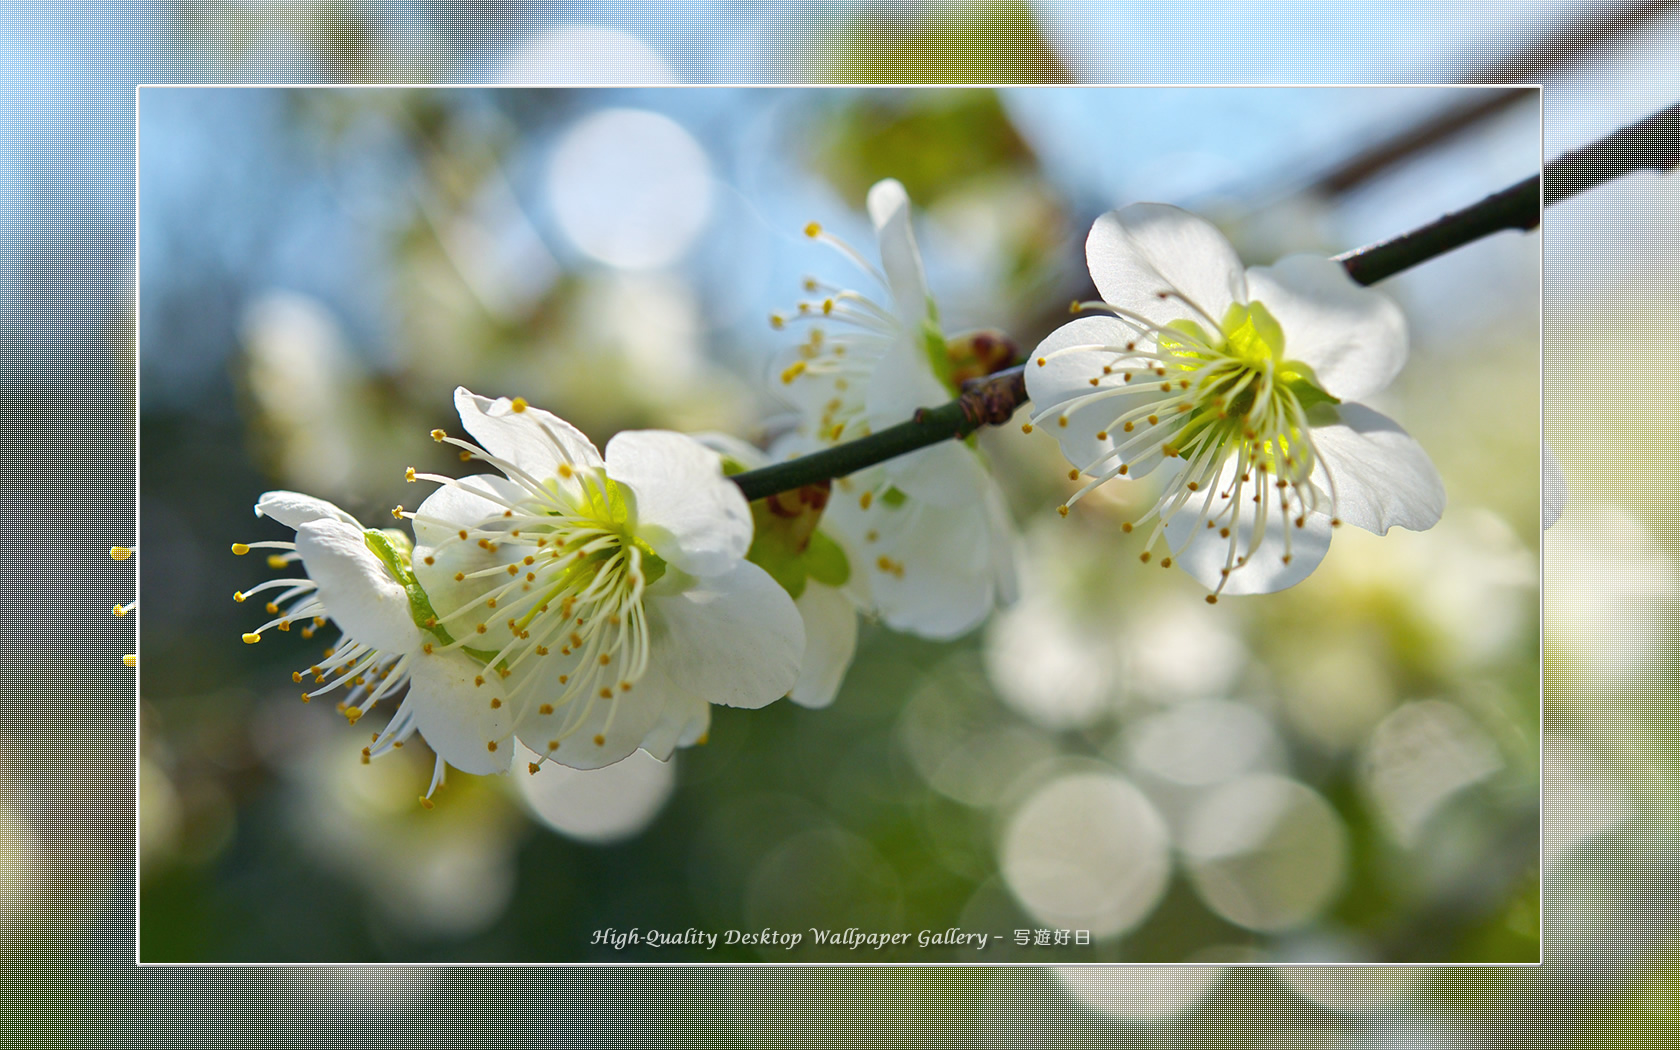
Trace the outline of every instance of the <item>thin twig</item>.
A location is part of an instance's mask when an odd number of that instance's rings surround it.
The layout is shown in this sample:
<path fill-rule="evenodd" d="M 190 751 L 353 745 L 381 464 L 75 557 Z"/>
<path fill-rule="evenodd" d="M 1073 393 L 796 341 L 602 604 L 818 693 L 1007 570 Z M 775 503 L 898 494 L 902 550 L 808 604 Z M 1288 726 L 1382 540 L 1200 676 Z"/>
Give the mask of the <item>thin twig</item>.
<path fill-rule="evenodd" d="M 1018 365 L 964 385 L 963 394 L 942 406 L 919 409 L 911 420 L 813 454 L 732 476 L 749 501 L 848 474 L 944 440 L 961 439 L 983 426 L 1003 424 L 1027 398 L 1022 366 Z M 1504 229 L 1531 230 L 1539 224 L 1542 201 L 1542 175 L 1538 174 L 1406 234 L 1334 257 L 1357 283 L 1369 285 Z M 1544 168 L 1544 205 L 1553 205 L 1602 183 L 1636 171 L 1665 171 L 1680 167 L 1680 104 L 1676 104 L 1587 146 L 1548 163 Z"/>

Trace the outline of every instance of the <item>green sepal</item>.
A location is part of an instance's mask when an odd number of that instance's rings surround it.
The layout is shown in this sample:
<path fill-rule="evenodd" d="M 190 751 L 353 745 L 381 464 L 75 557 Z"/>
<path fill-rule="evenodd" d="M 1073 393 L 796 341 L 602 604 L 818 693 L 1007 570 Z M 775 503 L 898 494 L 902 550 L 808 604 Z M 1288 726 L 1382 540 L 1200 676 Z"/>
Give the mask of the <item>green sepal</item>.
<path fill-rule="evenodd" d="M 1312 368 L 1304 363 L 1296 361 L 1285 361 L 1280 365 L 1277 378 L 1278 383 L 1293 394 L 1300 404 L 1304 412 L 1310 412 L 1317 406 L 1326 404 L 1336 405 L 1342 402 L 1322 388 Z"/>
<path fill-rule="evenodd" d="M 806 571 L 811 579 L 826 586 L 837 588 L 848 582 L 850 575 L 849 562 L 842 547 L 821 531 L 813 534 L 804 555 Z"/>
<path fill-rule="evenodd" d="M 453 640 L 445 629 L 437 623 L 437 617 L 427 594 L 419 584 L 410 567 L 411 542 L 406 535 L 395 530 L 371 530 L 364 531 L 364 542 L 405 590 L 409 605 L 411 618 L 418 627 L 433 634 L 446 644 Z"/>

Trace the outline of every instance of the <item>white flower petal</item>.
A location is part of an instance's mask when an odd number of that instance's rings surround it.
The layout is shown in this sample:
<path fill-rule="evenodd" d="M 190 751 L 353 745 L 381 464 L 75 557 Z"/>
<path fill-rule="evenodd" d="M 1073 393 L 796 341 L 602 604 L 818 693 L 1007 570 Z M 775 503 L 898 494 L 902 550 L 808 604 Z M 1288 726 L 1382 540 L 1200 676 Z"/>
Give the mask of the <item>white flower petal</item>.
<path fill-rule="evenodd" d="M 1179 208 L 1162 204 L 1140 203 L 1103 215 L 1095 222 L 1087 240 L 1087 260 L 1091 275 L 1104 301 L 1135 312 L 1159 324 L 1181 319 L 1194 320 L 1213 333 L 1232 303 L 1247 301 L 1244 273 L 1234 247 L 1211 223 Z"/>
<path fill-rule="evenodd" d="M 1313 481 L 1320 489 L 1335 492 L 1334 514 L 1344 521 L 1380 535 L 1396 525 L 1419 532 L 1438 523 L 1445 506 L 1444 484 L 1425 451 L 1393 420 L 1360 404 L 1335 405 L 1340 422 L 1312 427 L 1311 436 L 1322 460 L 1315 468 Z"/>
<path fill-rule="evenodd" d="M 762 707 L 786 695 L 798 680 L 805 639 L 799 614 L 790 597 L 763 569 L 742 561 L 726 573 L 698 581 L 676 594 L 658 594 L 656 586 L 647 596 L 651 647 L 654 660 L 687 690 L 712 703 L 749 708 Z"/>
<path fill-rule="evenodd" d="M 846 534 L 850 547 L 862 556 L 852 561 L 853 576 L 867 574 L 869 591 L 879 616 L 892 629 L 940 641 L 966 634 L 985 619 L 993 607 L 996 594 L 996 552 L 992 518 L 981 505 L 938 507 L 910 498 L 896 507 L 878 499 L 865 511 L 853 499 L 831 504 L 829 514 L 835 530 Z"/>
<path fill-rule="evenodd" d="M 459 539 L 458 530 L 473 527 L 502 515 L 509 503 L 515 503 L 527 494 L 522 487 L 498 475 L 481 474 L 459 479 L 458 484 L 442 486 L 427 497 L 416 511 L 412 521 L 417 547 L 435 548 Z"/>
<path fill-rule="evenodd" d="M 1332 530 L 1327 514 L 1305 514 L 1303 526 L 1295 526 L 1293 518 L 1286 518 L 1274 490 L 1268 488 L 1264 532 L 1255 551 L 1248 553 L 1258 520 L 1257 507 L 1250 501 L 1256 487 L 1253 481 L 1239 492 L 1232 492 L 1236 479 L 1235 457 L 1224 467 L 1214 488 L 1209 513 L 1216 517 L 1227 503 L 1218 494 L 1227 493 L 1240 501 L 1237 523 L 1230 538 L 1221 538 L 1218 527 L 1209 529 L 1200 510 L 1207 501 L 1205 496 L 1193 496 L 1166 525 L 1165 534 L 1175 562 L 1212 592 L 1228 595 L 1250 595 L 1280 591 L 1300 582 L 1313 572 L 1328 551 Z M 1246 563 L 1233 567 L 1222 591 L 1219 585 L 1234 548 L 1237 557 L 1247 554 Z M 1264 478 L 1255 478 L 1259 484 L 1270 485 Z"/>
<path fill-rule="evenodd" d="M 481 650 L 497 651 L 512 639 L 505 616 L 498 616 L 484 604 L 476 604 L 476 611 L 460 617 L 451 614 L 479 602 L 484 595 L 506 585 L 510 578 L 502 572 L 480 576 L 474 574 L 547 553 L 533 545 L 502 539 L 492 551 L 460 538 L 459 531 L 499 523 L 505 505 L 475 493 L 496 492 L 516 500 L 524 491 L 514 483 L 494 475 L 477 475 L 462 479 L 458 485 L 441 487 L 422 503 L 413 520 L 417 543 L 413 553 L 412 571 L 450 635 L 459 639 L 483 622 L 487 629 L 469 644 Z"/>
<path fill-rule="evenodd" d="M 335 505 L 325 500 L 292 491 L 279 490 L 263 493 L 254 508 L 257 517 L 268 516 L 295 530 L 305 523 L 322 519 L 334 520 L 361 527 L 356 519 Z"/>
<path fill-rule="evenodd" d="M 832 703 L 855 653 L 857 634 L 857 612 L 852 602 L 841 590 L 810 581 L 796 603 L 802 621 L 805 635 L 805 648 L 799 679 L 788 695 L 791 700 L 807 708 L 822 708 Z"/>
<path fill-rule="evenodd" d="M 622 431 L 607 444 L 607 475 L 631 490 L 635 498 L 636 534 L 652 546 L 659 556 L 684 571 L 701 577 L 728 572 L 747 552 L 754 534 L 750 509 L 739 488 L 724 477 L 718 456 L 691 438 L 673 431 Z"/>
<path fill-rule="evenodd" d="M 522 403 L 517 412 L 515 403 L 507 398 L 490 399 L 475 394 L 463 387 L 457 387 L 454 398 L 463 426 L 488 453 L 514 464 L 541 482 L 553 477 L 559 464 L 568 463 L 575 467 L 599 466 L 601 458 L 594 445 L 570 424 L 549 412 Z"/>
<path fill-rule="evenodd" d="M 914 499 L 936 506 L 973 508 L 991 481 L 986 469 L 972 448 L 959 441 L 946 441 L 885 462 L 884 476 L 894 486 Z"/>
<path fill-rule="evenodd" d="M 657 660 L 627 693 L 620 691 L 608 699 L 596 692 L 580 693 L 563 705 L 556 705 L 544 715 L 542 703 L 562 691 L 557 683 L 549 691 L 550 696 L 534 695 L 525 703 L 518 729 L 519 739 L 534 751 L 564 765 L 580 769 L 602 768 L 622 760 L 640 748 L 663 760 L 669 758 L 675 746 L 694 741 L 697 721 L 702 733 L 707 716 L 705 701 L 674 681 Z M 568 662 L 550 656 L 530 672 L 553 679 L 558 668 L 572 669 Z"/>
<path fill-rule="evenodd" d="M 1543 465 L 1543 528 L 1550 529 L 1560 518 L 1568 499 L 1568 490 L 1561 466 L 1548 444 L 1542 443 Z"/>
<path fill-rule="evenodd" d="M 297 531 L 297 550 L 309 575 L 318 587 L 317 596 L 329 615 L 347 635 L 364 644 L 387 653 L 404 653 L 418 648 L 421 633 L 411 619 L 406 591 L 365 543 L 363 530 L 358 526 L 330 518 L 321 518 L 301 524 Z"/>
<path fill-rule="evenodd" d="M 1038 423 L 1056 437 L 1068 462 L 1082 470 L 1093 466 L 1099 472 L 1126 462 L 1129 476 L 1137 478 L 1160 463 L 1160 440 L 1153 441 L 1122 457 L 1108 457 L 1113 449 L 1137 436 L 1123 431 L 1122 417 L 1159 397 L 1152 390 L 1118 391 L 1128 370 L 1149 367 L 1142 360 L 1123 356 L 1127 346 L 1138 339 L 1132 331 L 1112 317 L 1085 316 L 1060 327 L 1040 344 L 1023 372 L 1035 413 L 1066 404 L 1068 408 Z"/>
<path fill-rule="evenodd" d="M 896 314 L 911 333 L 916 332 L 930 312 L 929 297 L 922 264 L 911 225 L 910 201 L 904 187 L 896 179 L 885 179 L 875 184 L 868 193 L 866 203 L 868 212 L 875 227 L 884 271 L 893 297 Z"/>
<path fill-rule="evenodd" d="M 508 684 L 496 675 L 487 676 L 482 687 L 474 683 L 484 673 L 481 664 L 459 653 L 435 653 L 415 657 L 411 669 L 411 682 L 405 706 L 411 711 L 419 732 L 434 752 L 451 766 L 471 774 L 482 775 L 507 771 L 515 754 L 512 735 L 517 714 L 513 705 L 502 698 Z"/>
<path fill-rule="evenodd" d="M 928 360 L 920 345 L 907 339 L 885 350 L 874 364 L 868 379 L 864 397 L 864 407 L 870 427 L 881 429 L 906 421 L 919 408 L 931 408 L 947 403 L 954 395 L 935 376 Z"/>
<path fill-rule="evenodd" d="M 1291 255 L 1270 266 L 1248 270 L 1248 297 L 1263 304 L 1279 322 L 1285 335 L 1284 357 L 1311 366 L 1325 390 L 1342 400 L 1360 400 L 1388 386 L 1407 359 L 1407 329 L 1403 313 L 1387 295 L 1354 283 L 1340 264 L 1321 256 Z"/>

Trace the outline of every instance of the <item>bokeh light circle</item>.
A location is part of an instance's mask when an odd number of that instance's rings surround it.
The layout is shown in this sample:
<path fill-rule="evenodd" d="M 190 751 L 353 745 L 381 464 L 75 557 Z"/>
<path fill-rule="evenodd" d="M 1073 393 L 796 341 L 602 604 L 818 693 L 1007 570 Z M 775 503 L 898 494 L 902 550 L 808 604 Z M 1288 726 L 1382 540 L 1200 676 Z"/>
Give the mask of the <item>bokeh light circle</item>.
<path fill-rule="evenodd" d="M 1341 822 L 1328 802 L 1306 785 L 1280 776 L 1261 775 L 1236 779 L 1209 793 L 1191 816 L 1183 844 L 1194 888 L 1211 910 L 1234 924 L 1265 932 L 1297 928 L 1315 917 L 1333 900 L 1346 875 L 1348 846 Z"/>
<path fill-rule="evenodd" d="M 1110 969 L 1105 967 L 1051 967 L 1050 972 L 1065 992 L 1083 1006 L 1106 1016 L 1133 1021 L 1166 1021 L 1183 1014 L 1205 999 L 1222 981 L 1226 969 L 1218 966 L 1141 966 Z"/>
<path fill-rule="evenodd" d="M 1058 929 L 1089 930 L 1094 938 L 1113 937 L 1134 927 L 1154 909 L 1166 887 L 1171 864 L 1165 823 L 1141 792 L 1119 776 L 1097 771 L 1066 774 L 1036 790 L 1011 816 L 1001 840 L 1000 860 L 1004 880 L 1020 904 L 1037 920 Z"/>
<path fill-rule="evenodd" d="M 608 109 L 586 116 L 569 129 L 555 149 L 548 170 L 548 188 L 561 228 L 583 253 L 604 263 L 628 269 L 652 269 L 668 265 L 681 258 L 707 224 L 711 207 L 711 172 L 705 152 L 692 135 L 668 117 L 646 110 Z"/>

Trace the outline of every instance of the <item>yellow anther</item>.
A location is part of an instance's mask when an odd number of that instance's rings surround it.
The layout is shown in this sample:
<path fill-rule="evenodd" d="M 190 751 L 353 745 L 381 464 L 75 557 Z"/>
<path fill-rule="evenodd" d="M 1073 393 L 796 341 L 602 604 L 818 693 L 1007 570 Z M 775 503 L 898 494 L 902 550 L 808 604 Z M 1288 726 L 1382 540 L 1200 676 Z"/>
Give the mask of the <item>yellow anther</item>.
<path fill-rule="evenodd" d="M 134 552 L 133 548 L 122 546 L 114 546 L 110 548 L 110 557 L 116 561 L 123 561 L 131 557 Z"/>
<path fill-rule="evenodd" d="M 822 312 L 826 315 L 831 314 L 834 308 L 834 300 L 831 298 L 825 299 L 822 305 Z"/>
<path fill-rule="evenodd" d="M 806 364 L 804 360 L 796 360 L 781 372 L 781 381 L 785 384 L 791 384 L 797 377 L 805 372 L 806 368 Z"/>
<path fill-rule="evenodd" d="M 554 709 L 552 704 L 544 703 L 537 708 L 540 715 L 549 715 L 553 713 Z"/>
<path fill-rule="evenodd" d="M 498 743 L 493 740 L 491 741 L 487 741 L 487 750 L 490 752 L 494 752 L 498 750 Z"/>
<path fill-rule="evenodd" d="M 512 411 L 516 413 L 523 413 L 528 407 L 528 403 L 521 397 L 516 397 L 511 400 L 510 405 Z"/>
<path fill-rule="evenodd" d="M 1162 558 L 1160 565 L 1164 568 L 1170 568 L 1172 564 L 1172 558 L 1169 556 Z"/>
<path fill-rule="evenodd" d="M 267 557 L 267 564 L 270 569 L 283 569 L 288 563 L 284 555 L 272 554 Z"/>
<path fill-rule="evenodd" d="M 867 510 L 871 507 L 873 500 L 873 489 L 862 493 L 859 498 L 860 509 Z"/>
<path fill-rule="evenodd" d="M 370 748 L 364 747 L 361 751 L 361 764 L 368 765 L 371 761 L 371 755 Z"/>
<path fill-rule="evenodd" d="M 604 735 L 598 734 L 594 736 L 594 743 L 598 746 L 604 746 L 605 740 Z"/>
<path fill-rule="evenodd" d="M 785 324 L 785 319 L 779 314 L 772 313 L 769 318 L 770 327 L 774 330 L 781 330 Z"/>
<path fill-rule="evenodd" d="M 235 591 L 232 599 L 237 603 L 241 603 L 245 601 L 247 597 L 243 591 Z"/>
<path fill-rule="evenodd" d="M 815 238 L 821 235 L 822 231 L 822 226 L 818 223 L 813 221 L 808 223 L 804 228 L 804 234 L 810 238 Z"/>
<path fill-rule="evenodd" d="M 1206 603 L 1212 605 L 1217 604 L 1217 596 L 1213 594 L 1206 595 Z"/>
<path fill-rule="evenodd" d="M 354 707 L 348 707 L 343 711 L 349 725 L 354 725 L 362 716 L 362 711 Z"/>
<path fill-rule="evenodd" d="M 1071 481 L 1075 481 L 1080 477 L 1080 472 L 1076 469 L 1070 469 L 1068 473 L 1068 479 Z"/>
<path fill-rule="evenodd" d="M 233 554 L 242 556 L 250 552 L 250 548 L 247 544 L 241 543 L 232 543 L 231 550 Z"/>
<path fill-rule="evenodd" d="M 1058 426 L 1065 429 L 1068 425 L 1069 421 L 1067 416 L 1063 415 L 1058 418 Z"/>
<path fill-rule="evenodd" d="M 396 520 L 400 520 L 403 518 L 404 508 L 400 504 L 392 509 L 391 513 Z"/>
<path fill-rule="evenodd" d="M 536 762 L 528 763 L 528 771 L 530 775 L 536 775 L 540 768 L 540 763 Z"/>
<path fill-rule="evenodd" d="M 132 668 L 137 666 L 137 654 L 127 654 L 122 657 L 122 661 L 124 666 Z"/>
<path fill-rule="evenodd" d="M 1140 554 L 1140 562 L 1146 563 L 1150 561 L 1151 553 L 1146 550 Z"/>
<path fill-rule="evenodd" d="M 1065 519 L 1068 515 L 1071 509 L 1065 504 L 1058 506 L 1057 510 L 1059 515 Z"/>
<path fill-rule="evenodd" d="M 242 635 L 242 640 L 247 644 L 255 644 L 261 640 L 261 634 L 253 632 L 247 632 Z"/>
<path fill-rule="evenodd" d="M 1033 429 L 1033 425 L 1029 422 L 1022 425 L 1021 429 L 1023 433 L 1028 434 L 1032 433 Z"/>
<path fill-rule="evenodd" d="M 1038 367 L 1045 367 L 1047 364 L 1047 360 L 1045 357 L 1041 356 L 1037 358 L 1036 363 Z"/>
<path fill-rule="evenodd" d="M 1099 430 L 1095 436 L 1099 441 L 1108 439 L 1108 432 L 1105 430 Z"/>
<path fill-rule="evenodd" d="M 410 466 L 405 469 L 405 480 L 408 482 L 413 482 L 417 480 L 416 471 L 414 467 Z"/>
<path fill-rule="evenodd" d="M 493 709 L 499 709 L 502 705 L 502 700 L 498 697 L 493 697 L 490 702 L 489 706 Z"/>
<path fill-rule="evenodd" d="M 434 807 L 434 803 L 429 799 L 424 797 L 420 797 L 419 802 L 422 807 L 427 810 L 432 810 Z"/>
<path fill-rule="evenodd" d="M 433 429 L 430 434 L 434 441 L 441 442 L 445 439 L 446 435 L 445 431 L 441 429 Z"/>

